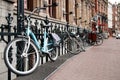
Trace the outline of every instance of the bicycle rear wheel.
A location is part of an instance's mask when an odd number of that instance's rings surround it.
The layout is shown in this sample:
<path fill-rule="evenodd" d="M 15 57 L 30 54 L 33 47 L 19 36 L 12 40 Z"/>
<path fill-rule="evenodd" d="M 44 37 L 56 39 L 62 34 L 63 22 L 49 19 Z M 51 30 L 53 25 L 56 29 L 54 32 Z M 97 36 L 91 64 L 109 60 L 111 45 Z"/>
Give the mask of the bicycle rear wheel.
<path fill-rule="evenodd" d="M 63 45 L 65 49 L 66 50 L 68 50 L 66 51 L 73 54 L 77 54 L 81 52 L 81 48 L 78 40 L 74 38 L 69 39 L 71 38 L 66 38 L 63 43 Z"/>
<path fill-rule="evenodd" d="M 96 44 L 97 45 L 101 45 L 103 42 L 103 37 L 98 35 L 97 37 Z"/>
<path fill-rule="evenodd" d="M 58 47 L 53 47 L 53 50 L 49 53 L 48 57 L 49 57 L 51 61 L 55 61 L 58 57 Z"/>
<path fill-rule="evenodd" d="M 30 44 L 29 48 L 28 46 L 28 39 L 24 38 L 17 38 L 13 40 L 6 46 L 4 53 L 4 60 L 7 66 L 10 70 L 16 74 L 21 75 L 26 75 L 32 73 L 37 67 L 39 63 L 39 57 L 40 59 L 39 55 L 38 50 L 34 44 L 34 43 L 31 39 Z M 26 54 L 25 51 L 27 49 L 28 47 L 28 50 Z M 9 55 L 10 54 L 12 55 Z"/>

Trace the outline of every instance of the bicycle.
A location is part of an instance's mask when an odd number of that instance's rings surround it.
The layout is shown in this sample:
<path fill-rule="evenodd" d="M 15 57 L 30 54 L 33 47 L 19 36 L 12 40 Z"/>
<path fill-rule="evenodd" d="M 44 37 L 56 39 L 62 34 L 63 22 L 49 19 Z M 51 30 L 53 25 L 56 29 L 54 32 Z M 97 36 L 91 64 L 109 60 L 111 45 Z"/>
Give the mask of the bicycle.
<path fill-rule="evenodd" d="M 103 39 L 102 34 L 95 32 L 90 31 L 85 29 L 84 28 L 82 33 L 78 32 L 79 35 L 83 42 L 84 47 L 91 45 L 97 45 L 97 46 L 102 44 L 103 43 Z"/>
<path fill-rule="evenodd" d="M 82 43 L 83 46 L 84 51 L 85 49 L 88 45 L 88 31 L 84 30 L 86 29 L 83 30 L 82 28 L 78 28 L 77 31 L 77 35 L 79 35 L 79 38 L 83 44 Z"/>
<path fill-rule="evenodd" d="M 103 35 L 100 33 L 96 33 L 97 38 L 96 39 L 96 45 L 98 45 L 98 46 L 102 44 L 103 42 Z"/>
<path fill-rule="evenodd" d="M 39 43 L 39 42 L 36 37 L 34 33 L 30 30 L 30 19 L 32 14 L 36 11 L 36 12 L 42 10 L 40 9 L 45 9 L 45 7 L 41 8 L 38 7 L 34 9 L 26 18 L 28 23 L 27 22 L 27 27 L 24 33 L 24 35 L 19 36 L 11 41 L 9 42 L 4 51 L 4 59 L 5 63 L 10 70 L 14 73 L 20 75 L 27 75 L 33 72 L 37 67 L 39 63 L 40 59 L 40 57 L 48 56 L 49 57 L 51 61 L 55 61 L 58 57 L 58 52 L 56 52 L 57 48 L 54 44 L 55 43 L 53 38 L 52 35 L 47 32 L 49 27 L 51 26 L 49 25 L 42 26 L 44 27 L 43 39 L 41 40 L 44 42 Z M 9 54 L 11 51 L 12 55 L 10 57 Z"/>
<path fill-rule="evenodd" d="M 66 28 L 66 31 L 62 33 L 64 35 L 63 40 L 63 45 L 66 51 L 73 54 L 77 54 L 81 52 L 81 51 L 85 51 L 85 48 L 84 48 L 82 40 L 78 37 L 80 36 L 76 34 L 76 33 L 68 31 L 68 25 Z"/>
<path fill-rule="evenodd" d="M 84 29 L 83 29 L 81 34 L 80 32 L 78 33 L 83 42 L 84 47 L 86 47 L 90 45 L 93 45 L 93 41 L 91 37 L 91 31 Z"/>
<path fill-rule="evenodd" d="M 102 44 L 103 42 L 103 37 L 100 33 L 94 32 L 90 32 L 88 35 L 88 42 L 90 45 L 94 45 L 98 46 Z"/>

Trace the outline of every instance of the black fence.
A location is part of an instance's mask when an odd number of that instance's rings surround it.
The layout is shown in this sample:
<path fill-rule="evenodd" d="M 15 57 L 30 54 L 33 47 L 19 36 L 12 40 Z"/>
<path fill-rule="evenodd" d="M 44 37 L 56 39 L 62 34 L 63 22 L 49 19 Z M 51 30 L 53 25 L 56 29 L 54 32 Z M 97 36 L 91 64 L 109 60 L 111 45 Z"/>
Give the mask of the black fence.
<path fill-rule="evenodd" d="M 48 17 L 45 17 L 43 20 L 42 18 L 38 19 L 33 17 L 31 20 L 31 28 L 32 30 L 35 34 L 38 40 L 41 40 L 44 30 L 44 28 L 42 26 L 45 24 L 50 24 L 51 27 L 49 27 L 48 32 L 51 33 L 55 32 L 56 33 L 62 37 L 62 33 L 65 32 L 66 28 L 67 29 L 70 31 L 76 32 L 78 31 L 78 27 L 72 26 L 71 26 L 67 23 L 56 22 L 52 20 L 48 19 Z M 13 39 L 19 35 L 22 34 L 17 31 L 17 26 L 15 25 L 16 26 L 11 26 L 13 19 L 13 18 L 10 13 L 9 13 L 7 17 L 6 16 L 7 24 L 1 24 L 0 29 L 0 40 L 7 44 Z M 63 43 L 60 43 L 59 50 L 58 49 L 59 56 L 66 54 L 68 53 L 64 50 Z M 43 58 L 45 59 L 41 58 L 41 64 L 45 63 L 49 61 L 48 57 Z M 8 68 L 8 80 L 11 80 L 11 72 Z M 24 30 L 26 26 L 24 26 L 22 30 Z M 13 53 L 9 54 L 9 56 L 13 55 L 11 54 Z"/>

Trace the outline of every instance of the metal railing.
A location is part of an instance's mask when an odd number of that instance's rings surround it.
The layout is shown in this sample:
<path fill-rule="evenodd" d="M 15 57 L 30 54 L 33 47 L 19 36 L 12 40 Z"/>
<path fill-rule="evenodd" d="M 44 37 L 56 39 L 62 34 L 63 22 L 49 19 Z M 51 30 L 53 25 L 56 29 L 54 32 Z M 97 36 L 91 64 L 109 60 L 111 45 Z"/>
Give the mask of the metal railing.
<path fill-rule="evenodd" d="M 56 22 L 52 20 L 48 19 L 48 17 L 43 18 L 45 19 L 35 19 L 31 21 L 31 28 L 32 30 L 35 34 L 38 40 L 41 40 L 44 30 L 44 28 L 42 26 L 47 23 L 48 23 L 52 26 L 49 28 L 49 33 L 55 32 L 56 33 L 60 35 L 64 32 L 65 32 L 65 28 L 68 27 L 67 29 L 69 29 L 71 31 L 77 32 L 77 27 L 71 26 L 69 24 L 65 23 Z M 11 26 L 13 18 L 10 13 L 9 13 L 7 17 L 6 16 L 7 24 L 1 24 L 0 29 L 0 41 L 2 41 L 7 44 L 18 35 L 22 34 L 18 32 L 17 31 L 17 26 L 15 25 L 16 26 Z M 60 43 L 59 50 L 58 49 L 59 56 L 66 54 L 68 53 L 64 50 L 63 43 Z M 41 62 L 39 63 L 43 64 L 49 61 L 48 57 L 43 58 L 45 59 L 41 58 Z M 11 72 L 8 68 L 8 80 L 11 80 Z M 13 55 L 11 54 L 13 53 L 9 54 L 9 56 Z M 25 28 L 25 27 L 26 26 L 22 27 Z M 24 30 L 23 28 L 22 30 Z"/>

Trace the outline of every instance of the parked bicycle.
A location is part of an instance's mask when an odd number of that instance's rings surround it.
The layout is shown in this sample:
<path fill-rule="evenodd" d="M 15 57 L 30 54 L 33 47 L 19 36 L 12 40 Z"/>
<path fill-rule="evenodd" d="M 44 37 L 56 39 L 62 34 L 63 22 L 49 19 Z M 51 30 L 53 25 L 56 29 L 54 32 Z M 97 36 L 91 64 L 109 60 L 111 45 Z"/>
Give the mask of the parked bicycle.
<path fill-rule="evenodd" d="M 80 36 L 83 42 L 83 44 L 84 46 L 89 45 L 101 45 L 103 43 L 103 39 L 102 34 L 95 32 L 89 31 L 85 29 L 84 29 L 82 33 L 79 33 Z"/>
<path fill-rule="evenodd" d="M 102 33 L 97 33 L 96 31 L 96 42 L 95 40 L 96 44 L 97 45 L 101 45 L 103 42 L 103 37 Z"/>
<path fill-rule="evenodd" d="M 101 34 L 96 32 L 90 31 L 84 29 L 83 32 L 83 36 L 81 36 L 85 46 L 87 44 L 85 43 L 92 45 L 101 45 L 103 42 L 103 38 Z"/>
<path fill-rule="evenodd" d="M 35 12 L 42 10 L 40 9 L 45 9 L 44 7 L 42 8 L 36 8 L 26 17 L 28 24 L 27 22 L 27 27 L 24 33 L 24 35 L 19 36 L 11 41 L 9 43 L 6 47 L 4 51 L 4 60 L 8 68 L 13 72 L 19 75 L 26 75 L 32 73 L 37 67 L 39 63 L 40 57 L 40 56 L 43 57 L 44 55 L 49 57 L 51 59 L 49 60 L 55 61 L 58 57 L 58 52 L 56 52 L 57 48 L 55 45 L 54 38 L 51 36 L 54 34 L 49 34 L 48 31 L 48 27 L 49 29 L 50 25 L 45 25 L 43 26 L 44 28 L 43 38 L 40 44 L 36 37 L 34 33 L 30 30 L 30 24 L 31 20 L 30 22 L 31 15 Z M 12 55 L 10 57 L 9 54 L 11 51 Z"/>
<path fill-rule="evenodd" d="M 81 51 L 85 51 L 85 48 L 84 48 L 82 40 L 78 37 L 80 36 L 76 34 L 77 33 L 71 32 L 72 31 L 68 30 L 68 26 L 66 26 L 66 31 L 61 34 L 65 35 L 63 37 L 63 45 L 66 51 L 73 54 L 77 54 L 81 52 Z"/>

